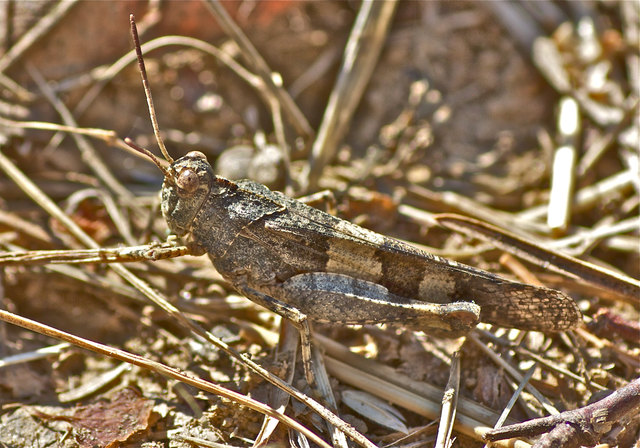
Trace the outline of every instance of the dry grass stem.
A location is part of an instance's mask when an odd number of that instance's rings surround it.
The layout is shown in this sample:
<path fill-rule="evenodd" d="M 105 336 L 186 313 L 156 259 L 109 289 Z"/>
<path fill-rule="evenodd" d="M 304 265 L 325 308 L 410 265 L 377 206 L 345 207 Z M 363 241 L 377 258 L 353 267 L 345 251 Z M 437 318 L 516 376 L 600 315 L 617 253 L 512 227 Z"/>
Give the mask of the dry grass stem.
<path fill-rule="evenodd" d="M 294 420 L 283 414 L 259 402 L 207 381 L 189 376 L 175 369 L 130 353 L 71 335 L 41 324 L 4 311 L 0 311 L 0 319 L 49 336 L 61 340 L 71 343 L 76 346 L 150 370 L 159 374 L 230 399 L 259 412 L 266 414 L 299 431 L 319 445 L 325 447 L 330 448 L 322 439 Z"/>

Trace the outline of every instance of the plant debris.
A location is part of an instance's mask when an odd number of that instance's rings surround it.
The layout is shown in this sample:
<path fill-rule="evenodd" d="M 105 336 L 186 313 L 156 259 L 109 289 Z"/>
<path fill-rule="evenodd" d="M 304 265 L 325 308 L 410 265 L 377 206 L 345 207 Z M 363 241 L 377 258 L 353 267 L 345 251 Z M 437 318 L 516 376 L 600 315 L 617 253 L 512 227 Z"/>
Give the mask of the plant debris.
<path fill-rule="evenodd" d="M 1 5 L 0 112 L 0 314 L 27 318 L 43 335 L 0 321 L 0 444 L 14 447 L 55 446 L 187 447 L 217 443 L 236 446 L 302 444 L 345 446 L 349 437 L 362 446 L 406 445 L 480 447 L 503 430 L 516 446 L 637 445 L 640 435 L 637 379 L 640 374 L 640 118 L 640 6 L 632 1 L 396 2 L 391 14 L 366 2 L 221 2 L 229 17 L 225 19 L 216 0 L 181 2 L 5 2 Z M 228 176 L 253 176 L 292 196 L 318 193 L 340 217 L 442 256 L 525 282 L 561 290 L 575 300 L 586 324 L 574 331 L 557 334 L 519 331 L 481 324 L 465 338 L 449 340 L 390 326 L 341 327 L 314 324 L 315 364 L 325 364 L 336 406 L 314 399 L 296 355 L 298 335 L 284 320 L 236 294 L 204 257 L 191 257 L 190 246 L 167 240 L 167 226 L 158 211 L 159 169 L 123 149 L 125 136 L 156 153 L 156 146 L 128 30 L 129 14 L 136 15 L 161 135 L 176 157 L 197 149 Z M 366 50 L 365 23 L 381 35 L 379 56 L 349 69 L 344 54 Z M 78 339 L 68 346 L 58 342 L 42 325 L 50 326 Z M 285 393 L 267 381 L 274 374 L 295 389 Z M 347 106 L 329 108 L 332 92 Z M 552 431 L 578 431 L 555 440 Z M 460 373 L 449 379 L 459 355 Z"/>

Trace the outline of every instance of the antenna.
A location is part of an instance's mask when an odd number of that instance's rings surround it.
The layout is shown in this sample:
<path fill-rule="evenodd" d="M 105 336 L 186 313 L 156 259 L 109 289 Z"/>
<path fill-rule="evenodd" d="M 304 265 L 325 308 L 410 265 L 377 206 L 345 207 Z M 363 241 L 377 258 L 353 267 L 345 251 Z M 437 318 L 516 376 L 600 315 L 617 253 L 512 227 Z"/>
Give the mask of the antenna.
<path fill-rule="evenodd" d="M 154 132 L 157 142 L 164 157 L 170 164 L 174 161 L 168 152 L 161 137 L 150 90 L 145 66 L 140 45 L 137 29 L 135 22 L 134 15 L 130 13 L 130 18 L 131 32 L 134 43 L 140 72 L 151 119 Z M 133 147 L 133 148 L 152 157 L 155 163 L 160 167 L 162 171 L 166 173 L 166 170 L 159 165 L 156 161 L 157 159 L 148 150 L 128 144 Z"/>
<path fill-rule="evenodd" d="M 151 159 L 154 164 L 161 170 L 166 178 L 172 178 L 170 168 L 164 167 L 163 162 L 147 149 L 142 147 L 138 145 L 130 138 L 126 137 L 124 141 L 129 147 L 145 155 Z"/>

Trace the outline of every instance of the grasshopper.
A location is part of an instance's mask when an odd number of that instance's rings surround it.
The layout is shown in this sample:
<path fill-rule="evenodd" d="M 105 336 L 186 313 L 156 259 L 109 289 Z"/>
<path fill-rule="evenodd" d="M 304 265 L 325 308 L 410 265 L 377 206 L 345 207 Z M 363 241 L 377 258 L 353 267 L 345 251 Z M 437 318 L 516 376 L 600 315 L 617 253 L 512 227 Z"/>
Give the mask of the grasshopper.
<path fill-rule="evenodd" d="M 188 236 L 195 252 L 208 255 L 218 272 L 241 293 L 253 301 L 293 321 L 302 332 L 303 359 L 307 359 L 310 334 L 307 320 L 336 324 L 366 324 L 383 323 L 396 324 L 446 337 L 457 337 L 471 330 L 478 321 L 519 329 L 557 332 L 573 328 L 581 322 L 581 315 L 574 301 L 561 292 L 508 280 L 491 273 L 424 252 L 407 244 L 368 230 L 297 201 L 250 180 L 234 182 L 215 175 L 204 154 L 193 150 L 166 168 L 153 156 L 154 161 L 164 174 L 162 190 L 162 212 L 170 230 L 179 237 Z"/>
<path fill-rule="evenodd" d="M 149 152 L 127 139 L 129 145 L 148 156 L 164 174 L 161 209 L 170 231 L 180 237 L 188 237 L 194 252 L 208 255 L 214 266 L 225 279 L 247 298 L 291 320 L 300 330 L 305 367 L 310 359 L 310 334 L 309 320 L 334 324 L 395 324 L 445 337 L 456 337 L 467 333 L 480 321 L 506 327 L 555 332 L 573 328 L 581 322 L 581 314 L 573 300 L 561 292 L 508 280 L 491 273 L 424 252 L 408 244 L 368 230 L 307 205 L 250 180 L 233 181 L 217 176 L 203 153 L 194 150 L 174 161 L 160 139 L 135 26 L 132 21 L 132 31 L 143 81 L 158 143 L 169 166 Z"/>

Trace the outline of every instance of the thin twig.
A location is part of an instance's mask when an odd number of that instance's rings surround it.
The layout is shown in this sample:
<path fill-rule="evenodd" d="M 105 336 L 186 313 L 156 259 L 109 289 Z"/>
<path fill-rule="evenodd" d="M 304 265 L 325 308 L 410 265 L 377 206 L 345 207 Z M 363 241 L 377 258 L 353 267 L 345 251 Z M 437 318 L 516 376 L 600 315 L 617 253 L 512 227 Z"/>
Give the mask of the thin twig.
<path fill-rule="evenodd" d="M 95 394 L 130 369 L 131 365 L 125 362 L 92 378 L 69 390 L 58 393 L 57 398 L 60 403 L 68 403 L 80 400 L 89 396 Z"/>
<path fill-rule="evenodd" d="M 32 99 L 33 94 L 11 79 L 3 73 L 30 48 L 36 42 L 50 31 L 59 21 L 74 5 L 78 3 L 78 0 L 62 0 L 53 9 L 44 16 L 19 39 L 0 59 L 0 83 L 8 87 L 9 91 L 14 93 L 20 98 L 25 100 Z"/>
<path fill-rule="evenodd" d="M 157 373 L 163 376 L 191 385 L 200 389 L 226 398 L 256 411 L 277 419 L 288 426 L 304 434 L 316 443 L 327 448 L 331 448 L 323 440 L 305 427 L 286 415 L 269 407 L 258 401 L 202 379 L 193 377 L 158 362 L 115 348 L 104 345 L 60 331 L 56 329 L 0 309 L 0 319 L 4 321 L 56 339 L 64 341 L 93 352 L 129 363 Z"/>
<path fill-rule="evenodd" d="M 537 223 L 534 219 L 521 220 L 517 214 L 513 214 L 487 206 L 477 201 L 452 191 L 444 191 L 440 192 L 432 191 L 421 186 L 412 184 L 408 186 L 407 193 L 419 200 L 429 205 L 434 204 L 434 207 L 476 218 L 506 228 L 517 228 L 519 233 L 528 234 L 532 232 L 545 234 L 549 229 L 545 224 Z M 400 213 L 421 221 L 434 223 L 431 215 L 423 210 L 403 203 L 399 208 Z M 539 215 L 543 217 L 546 212 L 546 205 L 543 213 Z"/>
<path fill-rule="evenodd" d="M 501 2 L 483 2 L 483 5 L 490 10 L 520 46 L 524 50 L 529 53 L 536 38 L 543 34 L 542 29 L 525 9 L 521 2 Z"/>
<path fill-rule="evenodd" d="M 226 66 L 238 76 L 259 92 L 262 88 L 263 84 L 261 79 L 247 70 L 235 61 L 231 56 L 208 43 L 197 39 L 185 36 L 164 36 L 145 43 L 141 45 L 141 53 L 146 54 L 157 49 L 169 46 L 184 46 L 194 48 L 213 56 Z M 83 96 L 74 110 L 74 116 L 81 116 L 89 107 L 97 97 L 109 80 L 113 79 L 116 75 L 130 64 L 137 60 L 137 51 L 133 49 L 122 56 L 115 62 L 106 68 L 93 69 L 93 77 L 97 81 Z M 45 148 L 56 148 L 62 140 L 62 134 L 55 134 Z"/>
<path fill-rule="evenodd" d="M 575 193 L 573 207 L 574 213 L 588 209 L 601 200 L 609 198 L 618 194 L 623 194 L 633 187 L 633 183 L 637 180 L 639 176 L 637 171 L 626 169 L 618 173 L 582 188 Z M 518 212 L 516 215 L 518 225 L 530 223 L 547 215 L 548 208 L 548 204 L 543 204 Z M 492 221 L 482 218 L 483 220 L 491 222 Z"/>
<path fill-rule="evenodd" d="M 9 67 L 27 51 L 36 41 L 44 36 L 74 5 L 78 3 L 78 0 L 63 0 L 56 5 L 50 12 L 43 17 L 21 37 L 21 39 L 12 46 L 0 59 L 0 72 L 4 72 Z"/>
<path fill-rule="evenodd" d="M 45 347 L 28 352 L 8 356 L 0 359 L 0 368 L 7 367 L 7 366 L 16 365 L 41 359 L 55 355 L 59 355 L 64 350 L 71 346 L 67 342 Z"/>
<path fill-rule="evenodd" d="M 640 217 L 635 216 L 625 219 L 621 221 L 604 225 L 596 225 L 591 228 L 580 230 L 569 236 L 551 241 L 546 244 L 548 248 L 552 248 L 563 249 L 580 244 L 592 243 L 598 240 L 623 233 L 632 232 L 640 228 Z M 640 252 L 640 247 L 635 247 L 635 252 Z"/>
<path fill-rule="evenodd" d="M 56 124 L 55 123 L 31 121 L 15 121 L 0 117 L 0 125 L 21 128 L 47 130 L 72 133 L 81 135 L 85 135 L 97 138 L 109 143 L 111 143 L 116 137 L 115 131 L 95 128 L 84 128 L 73 126 L 68 126 Z"/>
<path fill-rule="evenodd" d="M 556 149 L 554 155 L 550 194 L 547 217 L 547 224 L 554 234 L 566 232 L 571 217 L 574 183 L 575 185 L 575 168 L 577 161 L 577 139 L 580 128 L 580 118 L 578 105 L 576 101 L 569 97 L 564 97 L 560 102 L 558 117 L 559 145 Z"/>
<path fill-rule="evenodd" d="M 506 420 L 511 410 L 525 387 L 529 382 L 535 372 L 537 365 L 534 363 L 525 374 L 520 382 L 518 387 L 513 394 L 499 418 L 494 427 L 494 429 L 500 428 Z"/>
<path fill-rule="evenodd" d="M 285 112 L 300 135 L 306 139 L 311 137 L 315 134 L 304 115 L 299 109 L 291 97 L 283 87 L 275 84 L 272 75 L 272 71 L 259 53 L 251 43 L 247 37 L 229 15 L 221 3 L 216 0 L 207 0 L 205 4 L 217 20 L 222 29 L 234 40 L 240 49 L 243 57 L 247 63 L 258 75 L 261 79 L 269 93 L 281 104 Z"/>
<path fill-rule="evenodd" d="M 445 227 L 491 243 L 499 248 L 538 265 L 550 268 L 558 272 L 616 293 L 621 297 L 632 303 L 640 303 L 640 281 L 634 279 L 610 270 L 541 246 L 523 239 L 510 232 L 476 220 L 457 215 L 443 214 L 433 218 Z"/>
<path fill-rule="evenodd" d="M 330 383 L 323 355 L 315 343 L 312 347 L 312 366 L 314 378 L 314 384 L 316 392 L 326 405 L 337 413 L 337 403 L 332 389 Z M 331 438 L 334 448 L 347 448 L 348 444 L 344 434 L 338 428 L 334 427 L 327 422 L 327 429 L 331 435 Z"/>
<path fill-rule="evenodd" d="M 396 6 L 396 0 L 390 0 L 378 2 L 373 0 L 366 0 L 361 3 L 359 12 L 346 45 L 342 63 L 339 74 L 325 110 L 322 122 L 313 145 L 309 163 L 308 172 L 302 175 L 301 179 L 307 182 L 305 190 L 315 190 L 319 179 L 326 165 L 331 161 L 348 129 L 349 124 L 366 86 L 372 75 L 389 28 Z"/>
<path fill-rule="evenodd" d="M 451 358 L 450 375 L 444 393 L 442 400 L 442 407 L 436 442 L 433 448 L 449 448 L 452 444 L 451 435 L 453 430 L 453 426 L 456 416 L 459 391 L 460 373 L 460 352 L 455 352 Z"/>
<path fill-rule="evenodd" d="M 325 357 L 325 363 L 330 374 L 344 383 L 354 385 L 389 402 L 397 404 L 418 414 L 434 420 L 439 417 L 441 391 L 434 387 L 437 398 L 433 400 L 427 398 L 423 395 L 401 387 L 382 379 L 368 370 L 363 370 L 356 368 L 349 363 L 342 362 L 330 357 Z M 484 433 L 489 430 L 487 423 L 470 417 L 460 410 L 457 415 L 454 430 L 480 441 Z M 510 441 L 498 446 L 521 448 L 530 448 L 530 444 L 519 441 Z M 488 408 L 486 412 L 491 412 Z"/>
<path fill-rule="evenodd" d="M 521 382 L 523 379 L 523 375 L 511 365 L 505 361 L 492 350 L 479 340 L 475 334 L 471 333 L 467 337 L 472 342 L 484 353 L 490 357 L 496 364 L 502 368 L 517 381 Z M 526 388 L 550 414 L 558 414 L 559 412 L 547 398 L 543 395 L 529 383 L 527 383 Z"/>
<path fill-rule="evenodd" d="M 584 153 L 577 167 L 577 172 L 578 176 L 583 176 L 591 170 L 614 142 L 621 132 L 627 129 L 633 118 L 637 116 L 640 99 L 636 98 L 631 100 L 629 106 L 625 108 L 624 118 L 610 130 L 604 134 L 597 137 L 589 146 Z"/>
<path fill-rule="evenodd" d="M 582 445 L 592 446 L 598 442 L 599 436 L 611 430 L 614 425 L 624 419 L 637 414 L 640 409 L 640 379 L 636 379 L 622 388 L 617 390 L 602 400 L 581 408 L 493 430 L 485 434 L 486 440 L 493 441 L 511 437 L 530 437 L 546 433 L 544 437 L 533 446 L 538 448 L 547 447 L 576 447 Z"/>
<path fill-rule="evenodd" d="M 605 390 L 606 388 L 594 382 L 588 382 L 582 377 L 544 357 L 527 349 L 527 348 L 515 344 L 502 338 L 495 337 L 492 333 L 481 330 L 477 330 L 484 336 L 501 345 L 505 346 L 514 351 L 522 356 L 529 358 L 544 366 L 550 370 L 579 382 L 597 390 Z"/>
<path fill-rule="evenodd" d="M 325 359 L 329 373 L 341 381 L 424 416 L 430 419 L 437 419 L 440 413 L 442 394 L 441 388 L 432 385 L 424 381 L 417 381 L 409 378 L 390 367 L 352 352 L 348 348 L 331 339 L 319 334 L 314 334 L 314 341 L 321 344 L 327 355 Z M 475 439 L 479 439 L 488 426 L 493 426 L 499 417 L 496 412 L 465 397 L 460 397 L 458 405 L 454 429 Z M 515 445 L 523 448 L 531 446 L 522 442 Z"/>
<path fill-rule="evenodd" d="M 278 344 L 274 354 L 274 358 L 282 367 L 280 375 L 283 379 L 289 383 L 293 381 L 295 371 L 296 359 L 296 354 L 300 339 L 298 331 L 291 322 L 285 319 L 280 319 L 280 331 L 278 337 Z M 261 429 L 254 442 L 254 447 L 257 448 L 267 446 L 270 438 L 277 426 L 278 420 L 265 416 Z M 271 388 L 267 402 L 274 409 L 284 412 L 289 402 L 290 395 L 278 388 Z"/>
<path fill-rule="evenodd" d="M 106 165 L 102 160 L 95 149 L 84 136 L 73 133 L 72 135 L 81 153 L 83 161 L 110 190 L 120 197 L 131 199 L 132 195 L 113 175 Z M 67 126 L 74 127 L 78 127 L 76 122 L 71 113 L 63 103 L 57 98 L 52 90 L 40 73 L 34 66 L 27 64 L 27 70 L 47 99 L 53 106 L 60 115 Z"/>
<path fill-rule="evenodd" d="M 9 211 L 0 210 L 0 225 L 10 229 L 12 229 L 35 240 L 45 244 L 45 247 L 51 247 L 56 242 L 47 230 L 37 224 L 22 218 L 15 213 L 7 212 Z"/>

